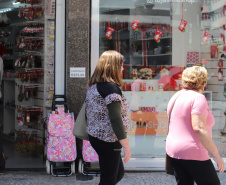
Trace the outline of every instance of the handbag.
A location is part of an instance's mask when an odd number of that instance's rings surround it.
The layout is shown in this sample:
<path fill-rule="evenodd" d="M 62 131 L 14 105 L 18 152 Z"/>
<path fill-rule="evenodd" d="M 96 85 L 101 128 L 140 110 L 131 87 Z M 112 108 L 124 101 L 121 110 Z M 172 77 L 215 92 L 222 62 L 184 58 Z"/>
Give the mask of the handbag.
<path fill-rule="evenodd" d="M 86 117 L 86 102 L 84 102 L 76 119 L 73 130 L 73 135 L 78 138 L 83 140 L 87 140 L 88 142 L 89 138 L 88 135 L 86 131 L 87 120 Z"/>
<path fill-rule="evenodd" d="M 170 175 L 174 175 L 174 169 L 172 164 L 171 159 L 166 152 L 165 163 L 165 172 Z M 176 98 L 174 102 L 173 107 L 171 109 L 168 120 L 168 129 L 169 131 L 169 126 L 171 114 L 173 108 L 177 98 L 181 95 L 179 94 Z"/>
<path fill-rule="evenodd" d="M 165 163 L 165 172 L 170 175 L 174 175 L 174 170 L 173 166 L 171 162 L 171 160 L 167 153 L 166 152 Z"/>

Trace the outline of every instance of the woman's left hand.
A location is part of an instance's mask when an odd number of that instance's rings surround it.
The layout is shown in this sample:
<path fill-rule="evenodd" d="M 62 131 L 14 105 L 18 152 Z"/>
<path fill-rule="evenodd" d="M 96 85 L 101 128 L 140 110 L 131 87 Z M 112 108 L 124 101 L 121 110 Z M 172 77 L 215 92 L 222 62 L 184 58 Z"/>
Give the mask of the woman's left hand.
<path fill-rule="evenodd" d="M 223 173 L 225 168 L 225 164 L 223 159 L 219 154 L 218 156 L 214 157 L 216 156 L 213 156 L 214 161 L 216 162 L 219 170 L 219 172 Z"/>

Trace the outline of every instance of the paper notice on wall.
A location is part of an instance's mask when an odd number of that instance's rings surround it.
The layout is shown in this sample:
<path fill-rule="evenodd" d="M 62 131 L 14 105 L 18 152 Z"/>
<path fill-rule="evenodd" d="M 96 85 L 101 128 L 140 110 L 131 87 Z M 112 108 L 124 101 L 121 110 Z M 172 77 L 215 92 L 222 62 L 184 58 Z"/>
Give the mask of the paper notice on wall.
<path fill-rule="evenodd" d="M 70 78 L 85 78 L 86 77 L 85 72 L 85 67 L 70 67 Z"/>

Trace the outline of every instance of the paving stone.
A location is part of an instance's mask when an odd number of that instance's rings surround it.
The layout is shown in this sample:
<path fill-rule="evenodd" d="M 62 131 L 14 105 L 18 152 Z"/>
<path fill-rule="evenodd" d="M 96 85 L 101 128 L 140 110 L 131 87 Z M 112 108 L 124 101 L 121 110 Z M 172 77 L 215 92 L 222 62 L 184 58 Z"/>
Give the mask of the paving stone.
<path fill-rule="evenodd" d="M 0 185 L 97 185 L 99 181 L 99 176 L 87 176 L 76 174 L 69 177 L 55 177 L 51 175 L 47 175 L 44 171 L 39 172 L 19 171 L 7 171 L 5 172 L 0 174 Z M 166 172 L 129 172 L 125 173 L 124 178 L 116 185 L 175 185 L 176 183 L 174 176 L 168 175 L 164 173 Z M 220 174 L 218 173 L 220 180 L 222 185 L 226 185 L 226 173 Z"/>

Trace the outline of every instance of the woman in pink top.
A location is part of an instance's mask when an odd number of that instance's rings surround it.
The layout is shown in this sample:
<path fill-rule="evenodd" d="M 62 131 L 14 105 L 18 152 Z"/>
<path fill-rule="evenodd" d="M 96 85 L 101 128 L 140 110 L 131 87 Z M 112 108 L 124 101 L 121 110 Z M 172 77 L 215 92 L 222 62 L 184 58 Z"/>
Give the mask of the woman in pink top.
<path fill-rule="evenodd" d="M 183 71 L 182 80 L 183 89 L 175 94 L 168 103 L 167 112 L 168 116 L 171 114 L 169 126 L 169 131 L 166 142 L 166 151 L 174 168 L 175 176 L 178 185 L 194 185 L 194 181 L 199 185 L 219 185 L 220 183 L 218 176 L 207 152 L 209 152 L 217 164 L 220 172 L 224 171 L 225 166 L 224 162 L 217 149 L 212 139 L 212 133 L 211 128 L 215 122 L 214 117 L 208 105 L 206 98 L 202 93 L 206 85 L 207 79 L 207 70 L 203 67 L 195 66 L 193 67 L 187 68 Z"/>

